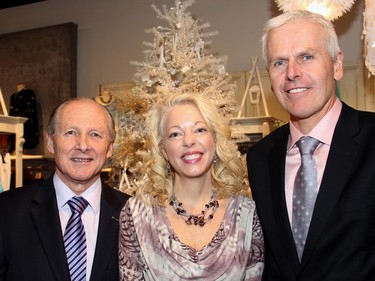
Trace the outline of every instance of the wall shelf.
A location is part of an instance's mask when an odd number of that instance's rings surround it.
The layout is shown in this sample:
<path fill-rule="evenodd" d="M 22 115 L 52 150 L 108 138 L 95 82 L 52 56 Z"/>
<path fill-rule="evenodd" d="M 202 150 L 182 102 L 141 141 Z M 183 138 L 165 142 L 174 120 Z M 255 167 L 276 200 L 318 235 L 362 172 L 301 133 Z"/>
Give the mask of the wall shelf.
<path fill-rule="evenodd" d="M 15 153 L 14 157 L 15 161 L 15 187 L 19 187 L 23 185 L 23 161 L 22 157 L 23 151 L 23 145 L 25 141 L 23 137 L 24 131 L 24 124 L 27 120 L 27 118 L 21 117 L 10 116 L 0 115 L 0 132 L 3 132 L 15 134 Z"/>

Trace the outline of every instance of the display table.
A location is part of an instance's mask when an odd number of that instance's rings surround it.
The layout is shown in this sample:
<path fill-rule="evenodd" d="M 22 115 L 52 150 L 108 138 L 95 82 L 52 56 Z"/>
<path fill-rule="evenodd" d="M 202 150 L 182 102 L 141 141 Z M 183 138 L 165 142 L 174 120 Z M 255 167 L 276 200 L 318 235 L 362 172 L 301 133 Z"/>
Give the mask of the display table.
<path fill-rule="evenodd" d="M 20 187 L 23 183 L 23 161 L 22 157 L 23 151 L 23 145 L 25 141 L 23 137 L 24 131 L 24 124 L 28 119 L 23 117 L 19 117 L 11 116 L 0 115 L 0 132 L 12 133 L 15 134 L 15 187 Z"/>
<path fill-rule="evenodd" d="M 275 129 L 280 126 L 281 121 L 271 116 L 262 116 L 258 117 L 240 117 L 232 118 L 231 121 L 232 135 L 239 135 L 243 134 L 246 135 L 257 134 L 261 134 L 263 138 Z"/>
<path fill-rule="evenodd" d="M 262 116 L 258 117 L 237 117 L 231 119 L 231 125 L 232 137 L 235 141 L 241 154 L 246 154 L 248 149 L 254 144 L 267 135 L 283 124 L 283 122 L 271 116 Z"/>

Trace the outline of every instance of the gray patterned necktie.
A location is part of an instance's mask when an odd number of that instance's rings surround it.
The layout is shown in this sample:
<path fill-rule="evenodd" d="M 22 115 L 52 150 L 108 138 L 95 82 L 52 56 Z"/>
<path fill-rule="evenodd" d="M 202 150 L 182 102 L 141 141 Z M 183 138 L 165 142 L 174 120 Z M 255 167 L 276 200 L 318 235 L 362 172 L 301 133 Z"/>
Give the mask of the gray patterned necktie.
<path fill-rule="evenodd" d="M 299 259 L 300 261 L 304 249 L 312 215 L 317 194 L 317 178 L 316 163 L 312 156 L 319 143 L 318 140 L 311 137 L 303 137 L 296 142 L 296 146 L 299 148 L 301 155 L 301 165 L 297 173 L 295 180 L 293 194 L 292 228 L 293 235 Z"/>

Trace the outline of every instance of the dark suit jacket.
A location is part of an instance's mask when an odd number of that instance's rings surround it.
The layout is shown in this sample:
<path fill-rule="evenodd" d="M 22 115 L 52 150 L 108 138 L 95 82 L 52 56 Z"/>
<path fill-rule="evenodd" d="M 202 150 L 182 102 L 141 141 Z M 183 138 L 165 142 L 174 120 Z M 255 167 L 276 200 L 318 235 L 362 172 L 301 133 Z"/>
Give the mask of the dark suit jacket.
<path fill-rule="evenodd" d="M 70 281 L 65 253 L 56 197 L 52 177 L 45 181 L 29 186 L 14 189 L 4 193 L 0 194 L 0 280 L 56 281 Z M 128 197 L 128 196 L 103 184 L 98 233 L 91 277 L 90 281 L 107 281 L 119 279 L 118 258 L 118 252 L 119 214 Z"/>
<path fill-rule="evenodd" d="M 264 280 L 283 280 L 287 281 L 302 280 L 328 281 L 333 280 L 364 281 L 375 280 L 375 113 L 359 112 L 344 104 L 335 129 L 329 154 L 316 203 L 304 252 L 300 265 L 294 244 L 287 212 L 284 189 L 286 148 L 289 135 L 289 126 L 285 125 L 269 135 L 248 150 L 247 161 L 250 184 L 257 207 L 265 238 L 265 263 Z"/>

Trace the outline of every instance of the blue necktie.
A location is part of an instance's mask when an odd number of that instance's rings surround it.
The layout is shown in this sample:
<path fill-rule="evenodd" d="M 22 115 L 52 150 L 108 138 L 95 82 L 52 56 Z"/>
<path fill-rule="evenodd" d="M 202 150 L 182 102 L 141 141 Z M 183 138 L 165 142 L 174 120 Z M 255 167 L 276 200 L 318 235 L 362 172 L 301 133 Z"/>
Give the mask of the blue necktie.
<path fill-rule="evenodd" d="M 317 178 L 316 163 L 312 156 L 319 143 L 319 140 L 309 137 L 303 137 L 295 143 L 299 149 L 301 154 L 301 165 L 297 173 L 294 185 L 293 196 L 292 227 L 293 234 L 299 259 L 300 261 L 302 256 L 311 220 L 317 193 Z"/>
<path fill-rule="evenodd" d="M 72 213 L 67 224 L 64 235 L 64 242 L 68 265 L 72 281 L 79 281 L 86 280 L 86 269 L 87 253 L 85 232 L 83 224 L 81 218 L 82 213 L 87 208 L 88 202 L 84 198 L 79 196 L 74 196 L 76 197 L 71 198 L 67 203 L 71 209 Z"/>

